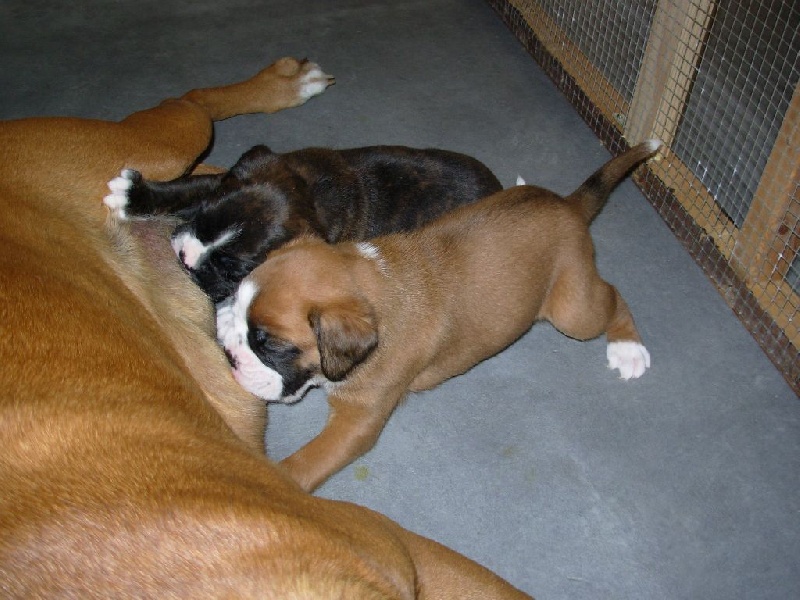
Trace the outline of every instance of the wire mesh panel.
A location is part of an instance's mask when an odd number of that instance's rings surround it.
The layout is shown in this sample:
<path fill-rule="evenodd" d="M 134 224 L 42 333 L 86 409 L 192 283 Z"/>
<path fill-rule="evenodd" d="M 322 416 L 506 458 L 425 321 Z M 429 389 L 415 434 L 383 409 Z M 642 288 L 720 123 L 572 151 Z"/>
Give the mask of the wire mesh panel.
<path fill-rule="evenodd" d="M 722 2 L 717 6 L 684 115 L 673 144 L 673 150 L 693 171 L 737 227 L 743 225 L 771 150 L 792 97 L 797 80 L 800 39 L 797 34 L 800 23 L 800 15 L 789 2 L 750 0 L 746 2 Z"/>
<path fill-rule="evenodd" d="M 679 239 L 692 254 L 792 386 L 800 394 L 800 326 L 798 314 L 800 302 L 800 1 L 788 0 L 488 0 L 610 150 L 615 154 L 643 139 L 657 136 L 670 148 L 664 159 L 638 171 L 635 179 Z"/>
<path fill-rule="evenodd" d="M 590 0 L 582 2 L 565 2 L 557 0 L 541 0 L 541 6 L 556 26 L 560 28 L 611 85 L 628 103 L 632 98 L 643 55 L 648 33 L 657 5 L 657 0 L 634 2 L 618 0 Z"/>

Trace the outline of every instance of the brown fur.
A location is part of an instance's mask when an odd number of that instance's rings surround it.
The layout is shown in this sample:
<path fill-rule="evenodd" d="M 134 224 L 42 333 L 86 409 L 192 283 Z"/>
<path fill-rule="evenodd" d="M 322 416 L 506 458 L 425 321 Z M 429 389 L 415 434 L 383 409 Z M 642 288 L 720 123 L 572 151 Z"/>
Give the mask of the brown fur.
<path fill-rule="evenodd" d="M 333 384 L 329 386 L 330 419 L 317 437 L 283 461 L 285 468 L 308 491 L 373 446 L 391 412 L 409 391 L 426 390 L 492 356 L 519 338 L 538 320 L 547 320 L 567 336 L 584 340 L 606 333 L 608 341 L 641 342 L 632 317 L 618 290 L 600 278 L 595 266 L 593 246 L 588 226 L 615 184 L 634 166 L 655 152 L 651 145 L 643 144 L 610 162 L 568 199 L 534 186 L 517 186 L 451 212 L 421 230 L 374 239 L 380 259 L 364 257 L 353 242 L 332 246 L 307 237 L 276 251 L 249 276 L 260 288 L 248 311 L 251 322 L 303 350 L 303 365 L 315 365 Z"/>
<path fill-rule="evenodd" d="M 3 597 L 314 598 L 519 598 L 525 596 L 478 565 L 363 508 L 310 497 L 263 455 L 265 406 L 234 383 L 222 353 L 213 340 L 211 306 L 182 272 L 169 246 L 168 227 L 163 223 L 120 224 L 109 220 L 101 201 L 106 183 L 123 168 L 135 168 L 151 178 L 172 179 L 189 169 L 209 144 L 213 121 L 243 113 L 275 111 L 303 103 L 298 83 L 315 65 L 285 58 L 245 82 L 226 87 L 196 90 L 115 123 L 74 119 L 31 119 L 0 123 L 0 236 L 3 248 L 0 258 L 0 435 L 0 593 Z"/>

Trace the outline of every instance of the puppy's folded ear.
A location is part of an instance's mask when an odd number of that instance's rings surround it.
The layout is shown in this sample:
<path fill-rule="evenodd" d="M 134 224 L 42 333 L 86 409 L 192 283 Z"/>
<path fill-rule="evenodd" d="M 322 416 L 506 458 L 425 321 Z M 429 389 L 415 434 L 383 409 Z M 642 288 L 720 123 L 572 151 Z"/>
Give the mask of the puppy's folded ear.
<path fill-rule="evenodd" d="M 365 301 L 354 298 L 345 302 L 314 309 L 309 313 L 309 320 L 317 340 L 323 374 L 329 381 L 341 381 L 351 369 L 364 360 L 377 347 L 378 339 L 376 318 L 371 306 Z"/>

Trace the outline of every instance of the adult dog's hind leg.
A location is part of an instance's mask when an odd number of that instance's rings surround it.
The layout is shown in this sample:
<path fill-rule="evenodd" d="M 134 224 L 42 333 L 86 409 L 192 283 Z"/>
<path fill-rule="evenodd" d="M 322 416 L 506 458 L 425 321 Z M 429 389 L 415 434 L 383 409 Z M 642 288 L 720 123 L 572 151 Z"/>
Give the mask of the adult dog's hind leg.
<path fill-rule="evenodd" d="M 403 529 L 395 528 L 395 533 L 405 544 L 416 567 L 418 595 L 418 600 L 431 600 L 445 598 L 458 598 L 464 600 L 492 599 L 497 600 L 520 600 L 533 599 L 484 567 L 438 543 Z"/>
<path fill-rule="evenodd" d="M 127 167 L 140 171 L 145 178 L 165 181 L 177 178 L 192 168 L 210 143 L 214 121 L 242 113 L 273 112 L 302 104 L 311 97 L 321 92 L 334 81 L 315 64 L 290 58 L 282 58 L 250 79 L 233 85 L 193 90 L 178 99 L 167 100 L 155 107 L 135 113 L 119 122 L 71 118 L 33 118 L 4 122 L 0 132 L 0 163 L 13 156 L 14 169 L 0 168 L 3 188 L 23 192 L 31 198 L 48 198 L 47 210 L 64 210 L 65 216 L 81 214 L 82 224 L 95 229 L 105 221 L 107 210 L 99 200 L 108 192 L 107 183 Z"/>
<path fill-rule="evenodd" d="M 312 97 L 321 93 L 334 82 L 334 78 L 326 74 L 315 63 L 286 57 L 279 60 L 249 79 L 230 85 L 192 90 L 180 98 L 165 101 L 156 107 L 130 115 L 118 124 L 127 132 L 129 156 L 124 167 L 137 169 L 148 179 L 167 180 L 176 178 L 189 170 L 210 143 L 213 122 L 241 114 L 270 113 L 301 105 Z"/>

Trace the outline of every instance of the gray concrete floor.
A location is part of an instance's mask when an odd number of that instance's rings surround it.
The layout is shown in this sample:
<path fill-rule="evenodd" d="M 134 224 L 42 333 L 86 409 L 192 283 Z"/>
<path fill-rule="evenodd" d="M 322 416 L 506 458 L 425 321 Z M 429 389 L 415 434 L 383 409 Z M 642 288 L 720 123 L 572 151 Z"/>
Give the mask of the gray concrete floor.
<path fill-rule="evenodd" d="M 636 188 L 624 183 L 593 227 L 600 270 L 627 297 L 654 363 L 641 380 L 623 383 L 606 369 L 604 340 L 582 343 L 564 338 L 547 325 L 539 325 L 511 348 L 434 391 L 410 397 L 390 421 L 376 448 L 328 482 L 318 494 L 362 503 L 481 562 L 540 599 L 646 599 L 798 598 L 800 589 L 800 402 Z M 137 2 L 6 0 L 0 6 L 0 118 L 50 114 L 118 118 L 194 87 L 238 81 L 281 55 L 308 56 L 338 78 L 336 86 L 303 107 L 271 116 L 247 116 L 220 123 L 209 161 L 227 166 L 254 143 L 265 143 L 280 151 L 311 145 L 343 147 L 385 143 L 443 147 L 472 154 L 487 163 L 507 186 L 519 175 L 559 192 L 568 193 L 610 156 L 487 5 L 479 0 L 186 2 L 141 0 Z M 317 391 L 295 406 L 272 409 L 268 438 L 270 456 L 281 459 L 316 433 L 326 416 L 325 397 Z"/>

